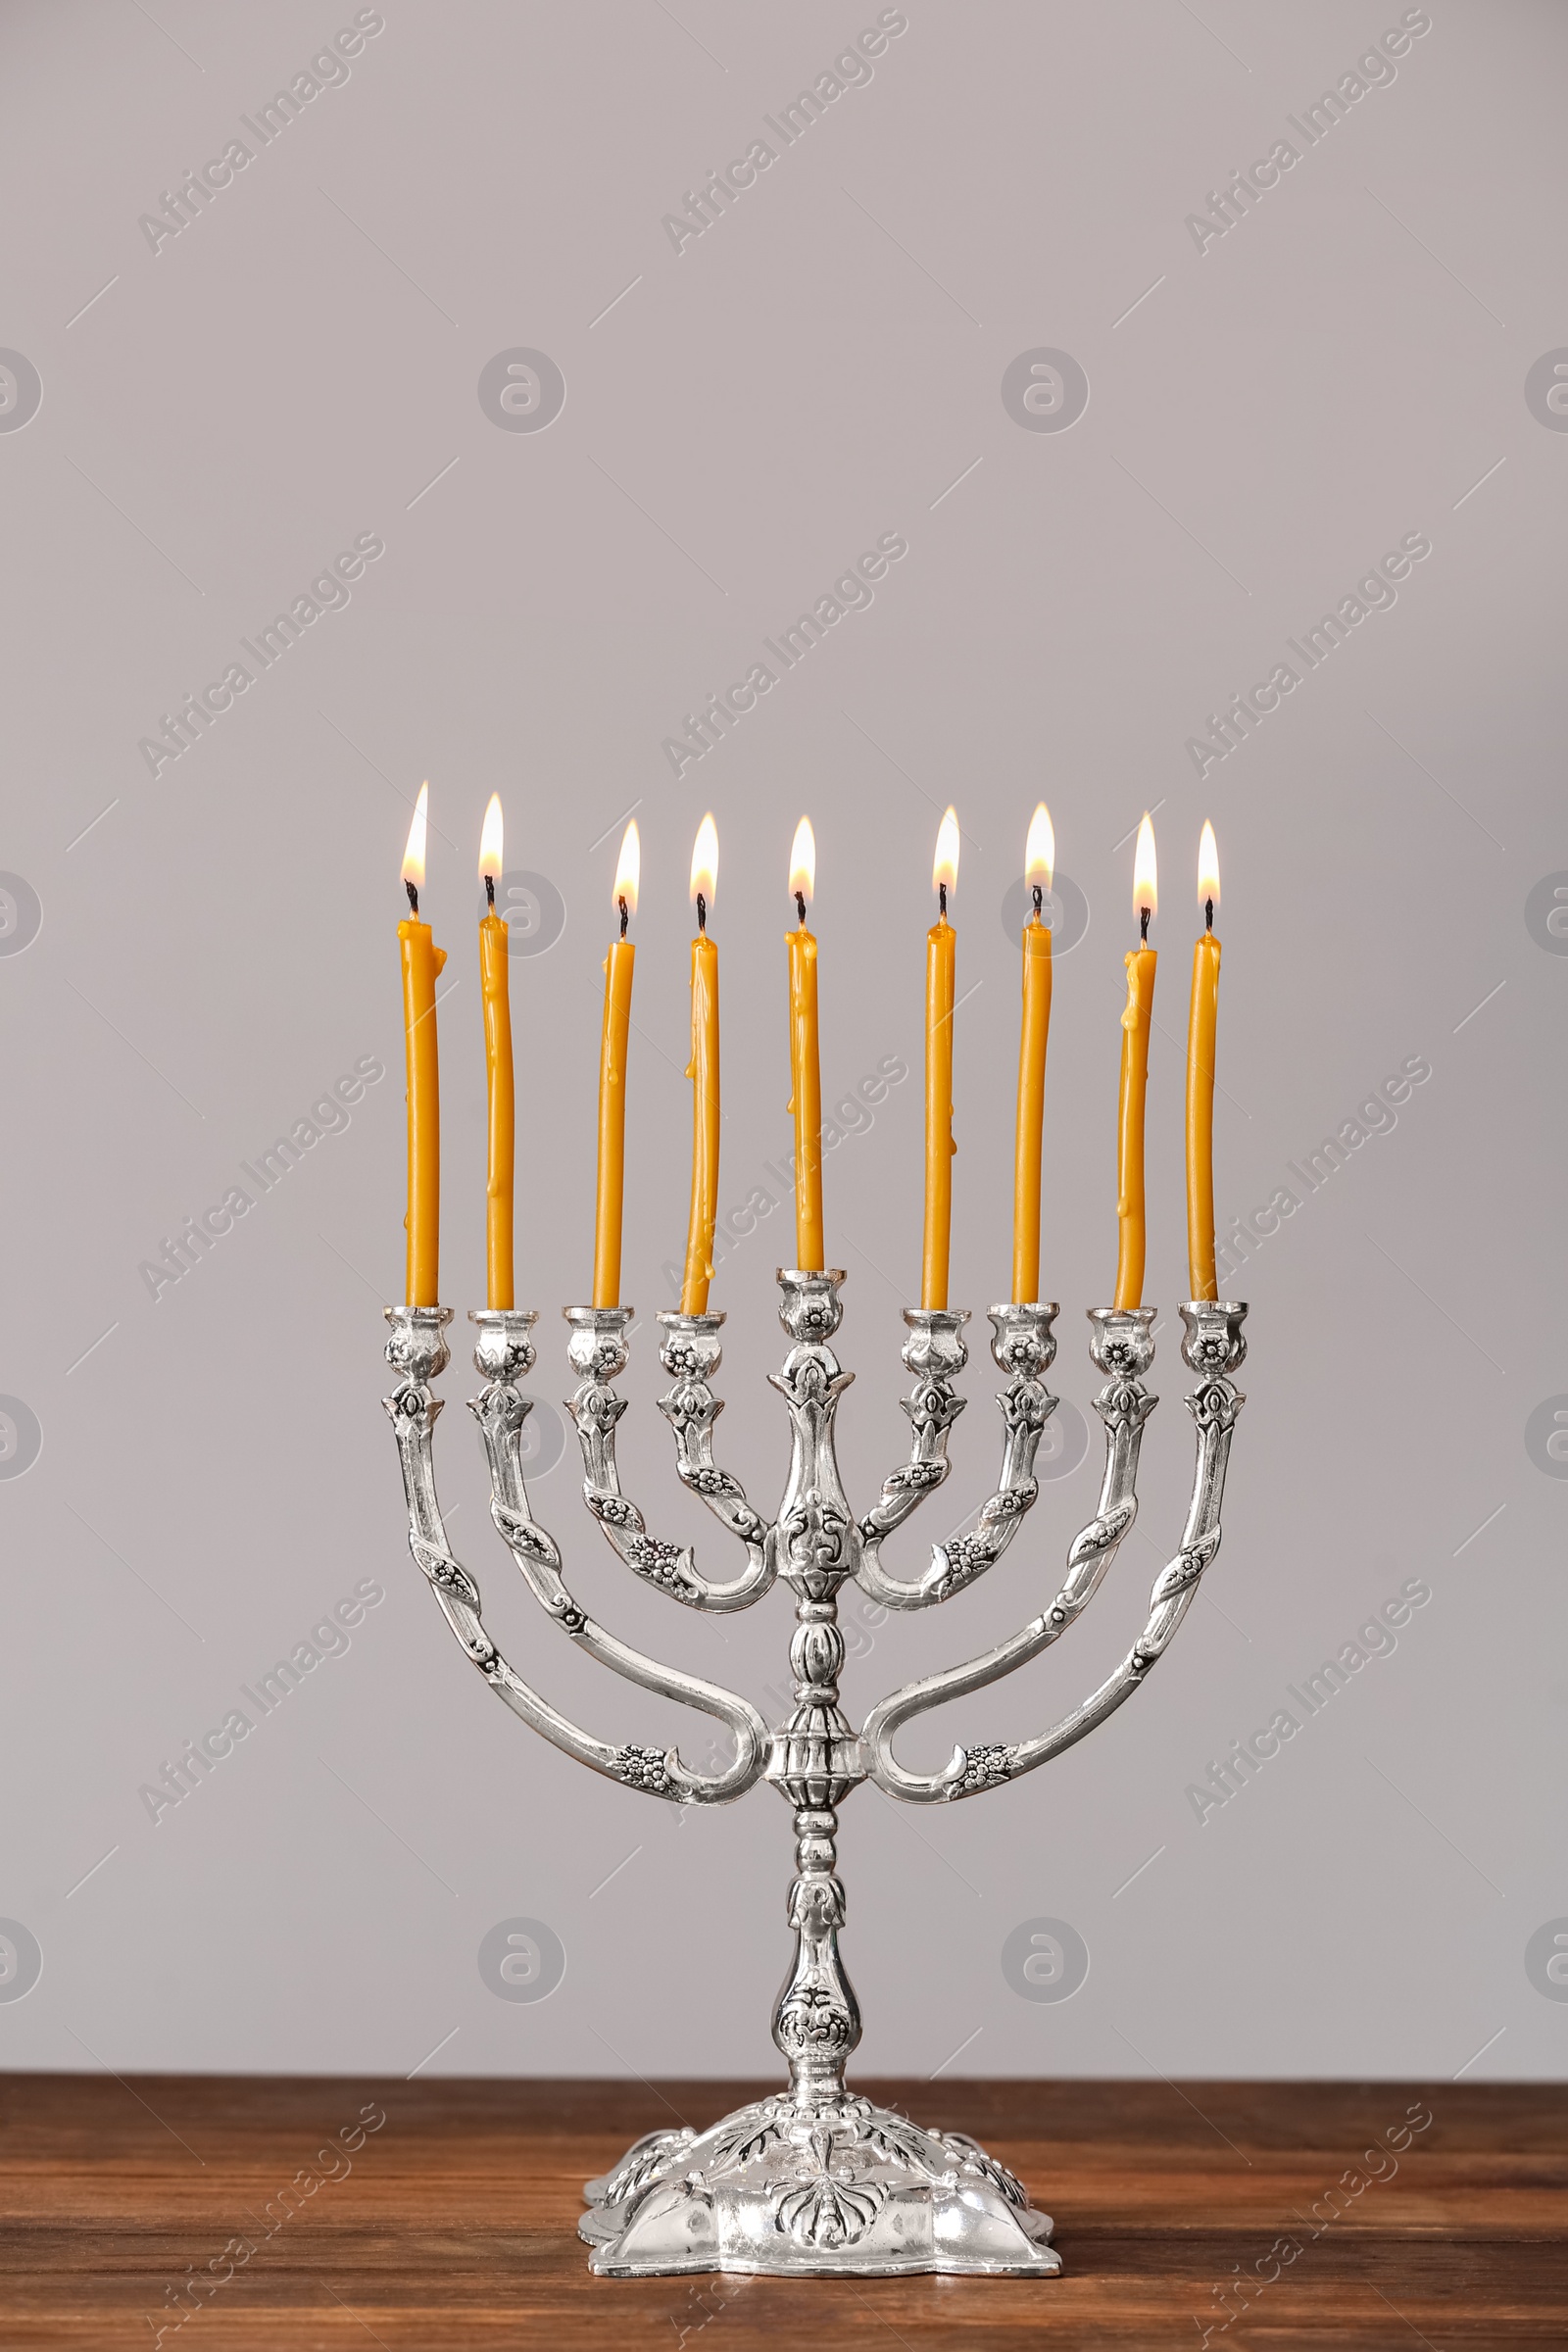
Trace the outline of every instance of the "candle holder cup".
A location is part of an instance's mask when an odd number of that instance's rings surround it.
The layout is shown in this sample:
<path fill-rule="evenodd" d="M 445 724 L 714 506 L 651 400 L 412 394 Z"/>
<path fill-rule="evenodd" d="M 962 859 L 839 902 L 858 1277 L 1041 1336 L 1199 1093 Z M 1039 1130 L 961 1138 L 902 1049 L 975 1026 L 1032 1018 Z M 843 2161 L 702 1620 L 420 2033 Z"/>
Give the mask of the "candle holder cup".
<path fill-rule="evenodd" d="M 1133 1693 L 1170 1643 L 1219 1547 L 1221 1505 L 1245 1349 L 1245 1303 L 1194 1301 L 1180 1307 L 1198 1447 L 1191 1501 L 1179 1550 L 1153 1584 L 1147 1623 L 1125 1658 L 1082 1703 L 1033 1738 L 957 1747 L 940 1771 L 916 1774 L 897 1760 L 893 1741 L 910 1719 L 1008 1675 L 1059 1640 L 1090 1604 L 1133 1524 L 1156 1310 L 1088 1310 L 1106 1449 L 1098 1510 L 1068 1546 L 1065 1578 L 1053 1602 L 1003 1643 L 884 1696 L 857 1733 L 841 1707 L 837 1595 L 847 1580 L 890 1609 L 916 1610 L 947 1600 L 996 1566 L 1038 1497 L 1034 1457 L 1056 1399 L 1044 1385 L 1055 1352 L 1054 1303 L 1002 1304 L 989 1309 L 1004 1440 L 999 1485 L 964 1532 L 933 1546 L 925 1573 L 906 1583 L 882 1567 L 882 1545 L 947 1477 L 950 1430 L 966 1403 L 955 1385 L 967 1363 L 966 1311 L 906 1309 L 910 1448 L 861 1519 L 845 1496 L 833 1446 L 837 1404 L 853 1379 L 834 1354 L 843 1272 L 780 1270 L 780 1314 L 791 1348 L 774 1375 L 791 1422 L 791 1459 L 777 1515 L 765 1521 L 712 1456 L 723 1314 L 661 1313 L 661 1360 L 673 1385 L 658 1401 L 673 1432 L 678 1478 L 744 1546 L 746 1567 L 727 1584 L 701 1574 L 692 1547 L 657 1540 L 619 1483 L 614 1452 L 631 1308 L 565 1308 L 585 1503 L 626 1568 L 689 1608 L 721 1613 L 754 1605 L 780 1577 L 795 1594 L 794 1708 L 772 1729 L 746 1698 L 650 1658 L 600 1628 L 567 1590 L 556 1542 L 531 1516 L 520 1444 L 530 1401 L 518 1389 L 535 1362 L 532 1310 L 477 1310 L 474 1362 L 484 1384 L 470 1402 L 490 1468 L 492 1519 L 539 1604 L 569 1640 L 624 1679 L 715 1717 L 733 1735 L 734 1756 L 715 1771 L 694 1769 L 672 1748 L 601 1740 L 569 1720 L 515 1674 L 483 1629 L 479 1589 L 448 1545 L 435 1491 L 432 1443 L 451 1309 L 390 1306 L 386 1355 L 401 1378 L 385 1404 L 398 1442 L 413 1552 L 458 1641 L 499 1696 L 560 1749 L 624 1786 L 672 1803 L 725 1803 L 765 1779 L 793 1808 L 797 1864 L 787 1911 L 797 1943 L 771 2024 L 790 2085 L 705 2131 L 656 2131 L 588 2187 L 580 2230 L 593 2271 L 612 2278 L 720 2271 L 788 2276 L 946 2274 L 1049 2277 L 1060 2272 L 1051 2225 L 1014 2175 L 963 2134 L 925 2129 L 850 2091 L 845 2067 L 860 2036 L 859 2011 L 837 1946 L 847 1907 L 836 1860 L 837 1808 L 864 1781 L 908 1803 L 959 1802 L 1021 1777 L 1086 1737 Z"/>

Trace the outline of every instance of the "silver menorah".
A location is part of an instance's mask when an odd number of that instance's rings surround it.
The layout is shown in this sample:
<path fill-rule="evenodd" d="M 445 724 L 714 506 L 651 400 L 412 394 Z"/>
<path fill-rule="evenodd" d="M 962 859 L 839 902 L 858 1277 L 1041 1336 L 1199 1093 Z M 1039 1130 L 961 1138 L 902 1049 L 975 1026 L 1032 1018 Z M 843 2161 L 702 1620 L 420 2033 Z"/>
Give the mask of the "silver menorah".
<path fill-rule="evenodd" d="M 1154 1354 L 1155 1308 L 1089 1309 L 1106 1458 L 1097 1513 L 1072 1542 L 1057 1596 L 1004 1643 L 882 1698 L 857 1735 L 840 1706 L 837 1592 L 848 1578 L 888 1609 L 923 1609 L 967 1588 L 1000 1560 L 1038 1494 L 1034 1457 L 1055 1399 L 1043 1384 L 1055 1352 L 1054 1302 L 990 1307 L 1004 1440 L 999 1485 L 966 1532 L 934 1546 L 924 1575 L 904 1583 L 882 1566 L 883 1544 L 947 1477 L 949 1431 L 965 1403 L 954 1387 L 966 1362 L 965 1311 L 906 1308 L 910 1450 L 864 1518 L 856 1519 L 842 1488 L 833 1442 L 838 1399 L 851 1381 L 830 1347 L 841 1320 L 841 1271 L 779 1271 L 788 1354 L 771 1382 L 786 1399 L 793 1437 L 788 1480 L 776 1519 L 765 1522 L 712 1455 L 723 1313 L 662 1313 L 662 1362 L 674 1385 L 658 1400 L 674 1433 L 678 1477 L 745 1546 L 746 1568 L 729 1584 L 705 1579 L 690 1547 L 656 1540 L 617 1480 L 614 1431 L 627 1402 L 612 1385 L 627 1364 L 631 1307 L 566 1307 L 586 1504 L 627 1568 L 689 1608 L 725 1613 L 754 1605 L 780 1575 L 796 1595 L 794 1710 L 773 1732 L 745 1697 L 653 1660 L 602 1629 L 568 1592 L 557 1544 L 530 1513 L 520 1458 L 535 1311 L 475 1310 L 480 1394 L 470 1401 L 488 1460 L 494 1521 L 542 1609 L 575 1644 L 627 1680 L 715 1717 L 733 1734 L 734 1759 L 712 1774 L 690 1769 L 676 1750 L 600 1740 L 565 1718 L 514 1671 L 483 1629 L 479 1589 L 448 1545 L 436 1494 L 432 1446 L 450 1308 L 389 1306 L 387 1355 L 401 1382 L 386 1403 L 400 1451 L 412 1552 L 464 1649 L 507 1705 L 568 1755 L 628 1787 L 675 1803 L 727 1803 L 765 1778 L 795 1808 L 796 1871 L 787 1907 L 797 1945 L 771 2023 L 791 2085 L 702 2132 L 662 2130 L 639 2140 L 611 2173 L 588 2183 L 580 2228 L 594 2272 L 618 2277 L 720 2271 L 776 2275 L 1057 2274 L 1051 2224 L 1012 2174 L 963 2134 L 926 2130 L 847 2090 L 844 2071 L 862 2028 L 837 1944 L 847 1906 L 836 1865 L 837 1807 L 864 1780 L 908 1803 L 946 1803 L 981 1794 L 1046 1763 L 1094 1730 L 1141 1685 L 1175 1635 L 1217 1549 L 1231 1432 L 1244 1399 L 1231 1377 L 1245 1357 L 1244 1303 L 1195 1301 L 1181 1306 L 1198 1457 L 1181 1548 L 1153 1584 L 1148 1621 L 1127 1656 L 1085 1701 L 1035 1739 L 957 1748 L 941 1771 L 915 1774 L 896 1760 L 893 1740 L 911 1719 L 1014 1671 L 1052 1645 L 1086 1610 L 1134 1522 L 1142 1431 L 1157 1400 L 1144 1384 Z"/>

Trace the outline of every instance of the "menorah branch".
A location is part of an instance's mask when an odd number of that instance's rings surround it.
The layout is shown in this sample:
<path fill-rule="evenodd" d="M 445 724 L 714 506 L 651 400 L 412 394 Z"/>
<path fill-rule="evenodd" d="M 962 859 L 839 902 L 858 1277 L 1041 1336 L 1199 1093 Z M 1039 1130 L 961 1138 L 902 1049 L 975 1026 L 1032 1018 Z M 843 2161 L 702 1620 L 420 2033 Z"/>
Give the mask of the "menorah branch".
<path fill-rule="evenodd" d="M 927 1426 L 940 1434 L 940 1476 L 947 1476 L 946 1428 L 964 1402 L 951 1395 L 951 1376 L 939 1377 L 929 1365 L 920 1327 L 929 1317 L 920 1310 L 905 1310 L 916 1337 L 904 1349 L 906 1363 L 920 1376 L 910 1396 L 903 1401 L 916 1433 L 911 1463 L 884 1484 L 882 1504 L 862 1524 L 862 1560 L 857 1578 L 869 1596 L 894 1609 L 908 1609 L 940 1603 L 977 1580 L 1001 1558 L 1039 1494 L 1034 1467 L 1041 1435 L 1058 1400 L 1043 1385 L 1056 1348 L 1052 1326 L 1058 1309 L 1054 1303 L 995 1305 L 986 1311 L 993 1325 L 992 1354 L 1008 1381 L 997 1398 L 1004 1425 L 1003 1462 L 997 1486 L 968 1529 L 933 1545 L 930 1567 L 917 1583 L 904 1583 L 887 1575 L 880 1567 L 880 1538 L 914 1506 L 911 1500 L 894 1518 L 884 1510 L 902 1479 L 917 1471 L 928 1446 Z M 956 1326 L 967 1320 L 967 1314 L 943 1317 Z M 968 1352 L 957 1341 L 957 1369 Z"/>
<path fill-rule="evenodd" d="M 635 1310 L 619 1307 L 567 1306 L 564 1311 L 571 1330 L 567 1355 L 581 1382 L 566 1404 L 577 1430 L 584 1464 L 583 1498 L 621 1560 L 639 1576 L 684 1605 L 707 1611 L 730 1611 L 750 1605 L 770 1586 L 773 1572 L 765 1555 L 766 1525 L 750 1508 L 739 1483 L 713 1466 L 710 1428 L 721 1406 L 709 1383 L 721 1355 L 716 1335 L 723 1316 L 659 1318 L 681 1326 L 662 1351 L 666 1368 L 676 1374 L 677 1386 L 661 1403 L 675 1428 L 680 1475 L 747 1544 L 749 1567 L 739 1580 L 717 1586 L 699 1574 L 692 1548 L 651 1537 L 641 1508 L 621 1492 L 615 1456 L 615 1427 L 627 1404 L 612 1386 L 628 1361 L 627 1332 Z"/>
<path fill-rule="evenodd" d="M 914 1584 L 886 1575 L 879 1562 L 882 1544 L 949 1477 L 948 1433 L 966 1405 L 954 1384 L 969 1358 L 962 1331 L 969 1318 L 967 1311 L 906 1308 L 903 1315 L 909 1333 L 902 1350 L 903 1361 L 915 1380 L 909 1394 L 899 1400 L 912 1428 L 910 1455 L 885 1479 L 877 1504 L 859 1522 L 859 1559 L 856 1577 L 869 1596 L 890 1608 L 921 1608 L 940 1596 L 934 1587 L 941 1572 L 934 1547 L 931 1571 Z"/>
<path fill-rule="evenodd" d="M 724 1405 L 710 1384 L 722 1356 L 718 1336 L 725 1318 L 721 1311 L 708 1313 L 660 1312 L 658 1319 L 664 1331 L 660 1359 L 675 1385 L 658 1401 L 675 1439 L 678 1478 L 745 1546 L 749 1563 L 743 1575 L 727 1584 L 714 1584 L 690 1573 L 700 1591 L 695 1605 L 724 1613 L 751 1605 L 770 1588 L 777 1570 L 767 1544 L 769 1526 L 750 1505 L 740 1482 L 713 1462 L 713 1426 Z"/>
<path fill-rule="evenodd" d="M 1094 1402 L 1107 1433 L 1100 1506 L 1069 1548 L 1067 1578 L 1051 1605 L 1006 1641 L 968 1662 L 908 1685 L 874 1707 L 863 1728 L 870 1777 L 889 1793 L 912 1802 L 942 1802 L 966 1797 L 1022 1776 L 1075 1742 L 1125 1700 L 1171 1640 L 1201 1575 L 1219 1546 L 1219 1516 L 1231 1431 L 1242 1398 L 1224 1376 L 1246 1354 L 1240 1327 L 1246 1307 L 1198 1301 L 1180 1309 L 1187 1327 L 1183 1355 L 1204 1377 L 1188 1403 L 1199 1423 L 1198 1456 L 1187 1529 L 1180 1554 L 1155 1585 L 1148 1625 L 1127 1658 L 1089 1699 L 1037 1740 L 956 1748 L 947 1766 L 931 1775 L 908 1772 L 892 1753 L 895 1735 L 912 1718 L 1009 1675 L 1054 1643 L 1087 1609 L 1137 1516 L 1136 1478 L 1144 1427 L 1156 1402 L 1142 1381 L 1152 1360 L 1155 1309 L 1090 1309 L 1092 1355 L 1108 1379 Z"/>
<path fill-rule="evenodd" d="M 1185 1304 L 1179 1310 L 1188 1329 L 1181 1349 L 1189 1367 L 1200 1373 L 1200 1384 L 1185 1400 L 1197 1426 L 1197 1456 L 1191 1502 L 1180 1549 L 1152 1587 L 1148 1622 L 1126 1658 L 1091 1697 L 1037 1739 L 1021 1742 L 1014 1751 L 1013 1778 L 1053 1759 L 1100 1725 L 1138 1689 L 1168 1646 L 1194 1599 L 1201 1577 L 1217 1553 L 1221 1539 L 1220 1515 L 1232 1432 L 1245 1398 L 1228 1376 L 1244 1360 L 1247 1347 L 1240 1328 L 1248 1310 L 1245 1304 L 1203 1301 Z"/>
<path fill-rule="evenodd" d="M 436 1494 L 432 1440 L 441 1405 L 430 1385 L 451 1360 L 443 1334 L 452 1309 L 388 1307 L 387 1359 L 405 1377 L 385 1403 L 397 1440 L 409 1515 L 409 1546 L 465 1651 L 507 1704 L 554 1744 L 589 1767 L 629 1787 L 677 1802 L 721 1802 L 740 1795 L 760 1777 L 766 1757 L 767 1728 L 749 1701 L 714 1685 L 653 1660 L 609 1634 L 577 1604 L 562 1578 L 559 1549 L 529 1510 L 520 1457 L 520 1434 L 531 1402 L 514 1386 L 533 1364 L 532 1310 L 484 1310 L 473 1315 L 480 1332 L 474 1360 L 487 1385 L 471 1403 L 490 1463 L 493 1518 L 542 1608 L 574 1643 L 626 1680 L 720 1719 L 734 1735 L 737 1752 L 729 1765 L 714 1775 L 687 1767 L 676 1750 L 598 1740 L 556 1709 L 514 1672 L 482 1626 L 480 1589 L 450 1549 Z"/>

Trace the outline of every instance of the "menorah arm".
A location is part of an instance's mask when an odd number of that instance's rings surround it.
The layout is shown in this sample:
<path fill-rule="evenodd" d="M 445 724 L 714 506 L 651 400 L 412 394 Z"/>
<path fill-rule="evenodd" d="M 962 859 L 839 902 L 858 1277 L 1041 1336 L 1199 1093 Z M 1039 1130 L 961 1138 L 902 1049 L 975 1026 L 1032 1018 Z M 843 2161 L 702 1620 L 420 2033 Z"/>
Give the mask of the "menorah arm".
<path fill-rule="evenodd" d="M 721 1613 L 748 1606 L 769 1590 L 777 1574 L 776 1549 L 768 1544 L 769 1525 L 753 1509 L 738 1479 L 713 1463 L 713 1426 L 724 1405 L 710 1385 L 722 1357 L 718 1336 L 725 1318 L 721 1310 L 697 1315 L 663 1310 L 657 1318 L 664 1331 L 660 1359 L 675 1385 L 657 1401 L 669 1422 L 676 1445 L 678 1477 L 745 1545 L 749 1562 L 743 1575 L 727 1584 L 714 1584 L 693 1574 L 703 1595 L 697 1605 Z"/>
<path fill-rule="evenodd" d="M 514 1386 L 534 1360 L 528 1332 L 533 1313 L 497 1310 L 474 1317 L 482 1328 L 475 1362 L 491 1378 L 473 1406 L 492 1467 L 492 1514 L 542 1605 L 578 1646 L 625 1679 L 716 1717 L 734 1733 L 737 1754 L 723 1771 L 708 1775 L 686 1766 L 677 1750 L 599 1740 L 564 1715 L 515 1673 L 482 1627 L 479 1587 L 450 1549 L 440 1509 L 433 1467 L 433 1428 L 442 1406 L 429 1385 L 450 1360 L 442 1333 L 451 1309 L 397 1307 L 385 1310 L 392 1329 L 386 1356 L 404 1378 L 384 1403 L 396 1435 L 408 1507 L 410 1548 L 463 1648 L 504 1701 L 552 1743 L 607 1777 L 675 1802 L 721 1802 L 743 1793 L 760 1776 L 766 1759 L 767 1727 L 748 1701 L 699 1678 L 665 1666 L 614 1639 L 579 1608 L 562 1580 L 558 1547 L 529 1512 L 520 1460 L 520 1434 L 530 1403 Z"/>
<path fill-rule="evenodd" d="M 915 1378 L 909 1394 L 899 1400 L 912 1427 L 909 1457 L 885 1479 L 877 1505 L 859 1521 L 856 1580 L 872 1599 L 892 1609 L 913 1609 L 945 1596 L 935 1589 L 945 1569 L 941 1547 L 933 1547 L 932 1567 L 915 1583 L 893 1578 L 881 1568 L 881 1544 L 949 1475 L 948 1431 L 966 1405 L 953 1385 L 969 1358 L 961 1328 L 970 1319 L 966 1310 L 906 1308 L 903 1315 L 910 1333 L 902 1349 L 903 1362 Z"/>
<path fill-rule="evenodd" d="M 721 1614 L 749 1606 L 770 1588 L 776 1572 L 767 1541 L 769 1527 L 751 1507 L 738 1481 L 712 1464 L 711 1429 L 721 1405 L 708 1382 L 720 1357 L 716 1334 L 723 1316 L 660 1316 L 661 1323 L 677 1327 L 661 1351 L 677 1384 L 660 1403 L 675 1430 L 678 1474 L 747 1544 L 748 1567 L 740 1577 L 727 1584 L 710 1582 L 697 1570 L 693 1549 L 651 1537 L 639 1506 L 621 1493 L 615 1458 L 615 1426 L 627 1403 L 611 1385 L 627 1363 L 626 1332 L 634 1311 L 627 1307 L 573 1306 L 564 1310 L 571 1329 L 567 1355 L 581 1382 L 566 1404 L 577 1430 L 584 1466 L 583 1497 L 620 1559 L 638 1575 L 689 1607 Z"/>
<path fill-rule="evenodd" d="M 1043 1384 L 1056 1348 L 1051 1327 L 1058 1308 L 1053 1303 L 996 1305 L 987 1311 L 994 1328 L 992 1354 L 1008 1381 L 998 1396 L 1004 1432 L 1003 1462 L 997 1488 L 968 1529 L 931 1547 L 931 1565 L 919 1580 L 907 1583 L 889 1576 L 880 1563 L 880 1542 L 947 1473 L 946 1428 L 961 1405 L 932 1359 L 936 1351 L 921 1328 L 935 1317 L 906 1310 L 915 1336 L 905 1347 L 905 1360 L 920 1377 L 905 1407 L 915 1429 L 910 1462 L 885 1483 L 880 1504 L 861 1524 L 861 1557 L 857 1579 L 870 1597 L 893 1609 L 914 1609 L 947 1599 L 981 1576 L 1001 1557 L 1039 1493 L 1033 1470 L 1041 1434 L 1057 1401 Z M 956 1349 L 956 1370 L 968 1353 L 956 1328 L 946 1350 Z M 966 1317 L 952 1315 L 942 1319 L 957 1327 Z"/>
<path fill-rule="evenodd" d="M 870 1777 L 889 1793 L 915 1802 L 952 1801 L 1019 1777 L 1074 1744 L 1124 1702 L 1168 1645 L 1220 1544 L 1220 1515 L 1232 1430 L 1244 1398 L 1227 1375 L 1245 1358 L 1244 1304 L 1196 1302 L 1180 1308 L 1187 1330 L 1182 1354 L 1200 1379 L 1187 1402 L 1197 1425 L 1197 1461 L 1188 1518 L 1180 1551 L 1152 1587 L 1148 1623 L 1127 1657 L 1087 1700 L 1034 1740 L 956 1748 L 948 1766 L 935 1775 L 911 1775 L 897 1763 L 890 1744 L 899 1728 L 912 1717 L 999 1679 L 1049 1647 L 1086 1608 L 1134 1519 L 1136 1467 L 1142 1427 L 1154 1403 L 1139 1377 L 1152 1355 L 1152 1340 L 1130 1378 L 1116 1369 L 1120 1336 L 1104 1339 L 1109 1310 L 1091 1310 L 1102 1324 L 1095 1354 L 1114 1375 L 1095 1402 L 1107 1426 L 1107 1458 L 1100 1510 L 1071 1547 L 1068 1577 L 1052 1607 L 1009 1640 L 975 1660 L 896 1691 L 874 1709 L 863 1730 Z M 1152 1324 L 1154 1310 L 1136 1310 Z"/>

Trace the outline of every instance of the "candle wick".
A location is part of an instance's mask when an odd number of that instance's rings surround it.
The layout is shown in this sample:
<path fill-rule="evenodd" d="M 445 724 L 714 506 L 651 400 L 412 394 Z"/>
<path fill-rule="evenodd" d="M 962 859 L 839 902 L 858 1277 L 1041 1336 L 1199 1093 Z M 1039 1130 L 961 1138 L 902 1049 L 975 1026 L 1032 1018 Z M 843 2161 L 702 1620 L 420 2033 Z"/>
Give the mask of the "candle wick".
<path fill-rule="evenodd" d="M 416 888 L 413 881 L 405 878 L 405 886 L 413 915 L 416 920 L 418 915 L 418 900 Z"/>
<path fill-rule="evenodd" d="M 629 912 L 627 901 L 623 896 L 618 899 L 619 914 L 619 934 L 622 941 L 626 940 L 629 924 Z"/>
<path fill-rule="evenodd" d="M 806 904 L 804 892 L 798 890 L 794 893 L 800 927 L 804 929 L 806 925 Z"/>
<path fill-rule="evenodd" d="M 495 884 L 493 875 L 487 872 L 484 878 L 488 908 L 493 914 L 495 907 Z"/>
<path fill-rule="evenodd" d="M 946 921 L 948 912 L 947 902 L 947 884 L 944 882 L 939 884 L 939 913 L 941 920 Z"/>
<path fill-rule="evenodd" d="M 1140 938 L 1141 946 L 1147 946 L 1151 914 L 1151 909 L 1146 906 L 1140 909 Z"/>
<path fill-rule="evenodd" d="M 696 895 L 696 908 L 699 933 L 706 934 L 707 914 L 707 906 L 705 895 L 700 891 Z"/>
<path fill-rule="evenodd" d="M 1212 933 L 1214 912 L 1214 902 L 1212 897 L 1207 897 L 1204 903 L 1206 932 Z"/>
<path fill-rule="evenodd" d="M 1032 891 L 1033 908 L 1034 916 L 1037 921 L 1042 918 L 1043 910 L 1043 889 L 1041 885 L 1035 884 Z"/>

